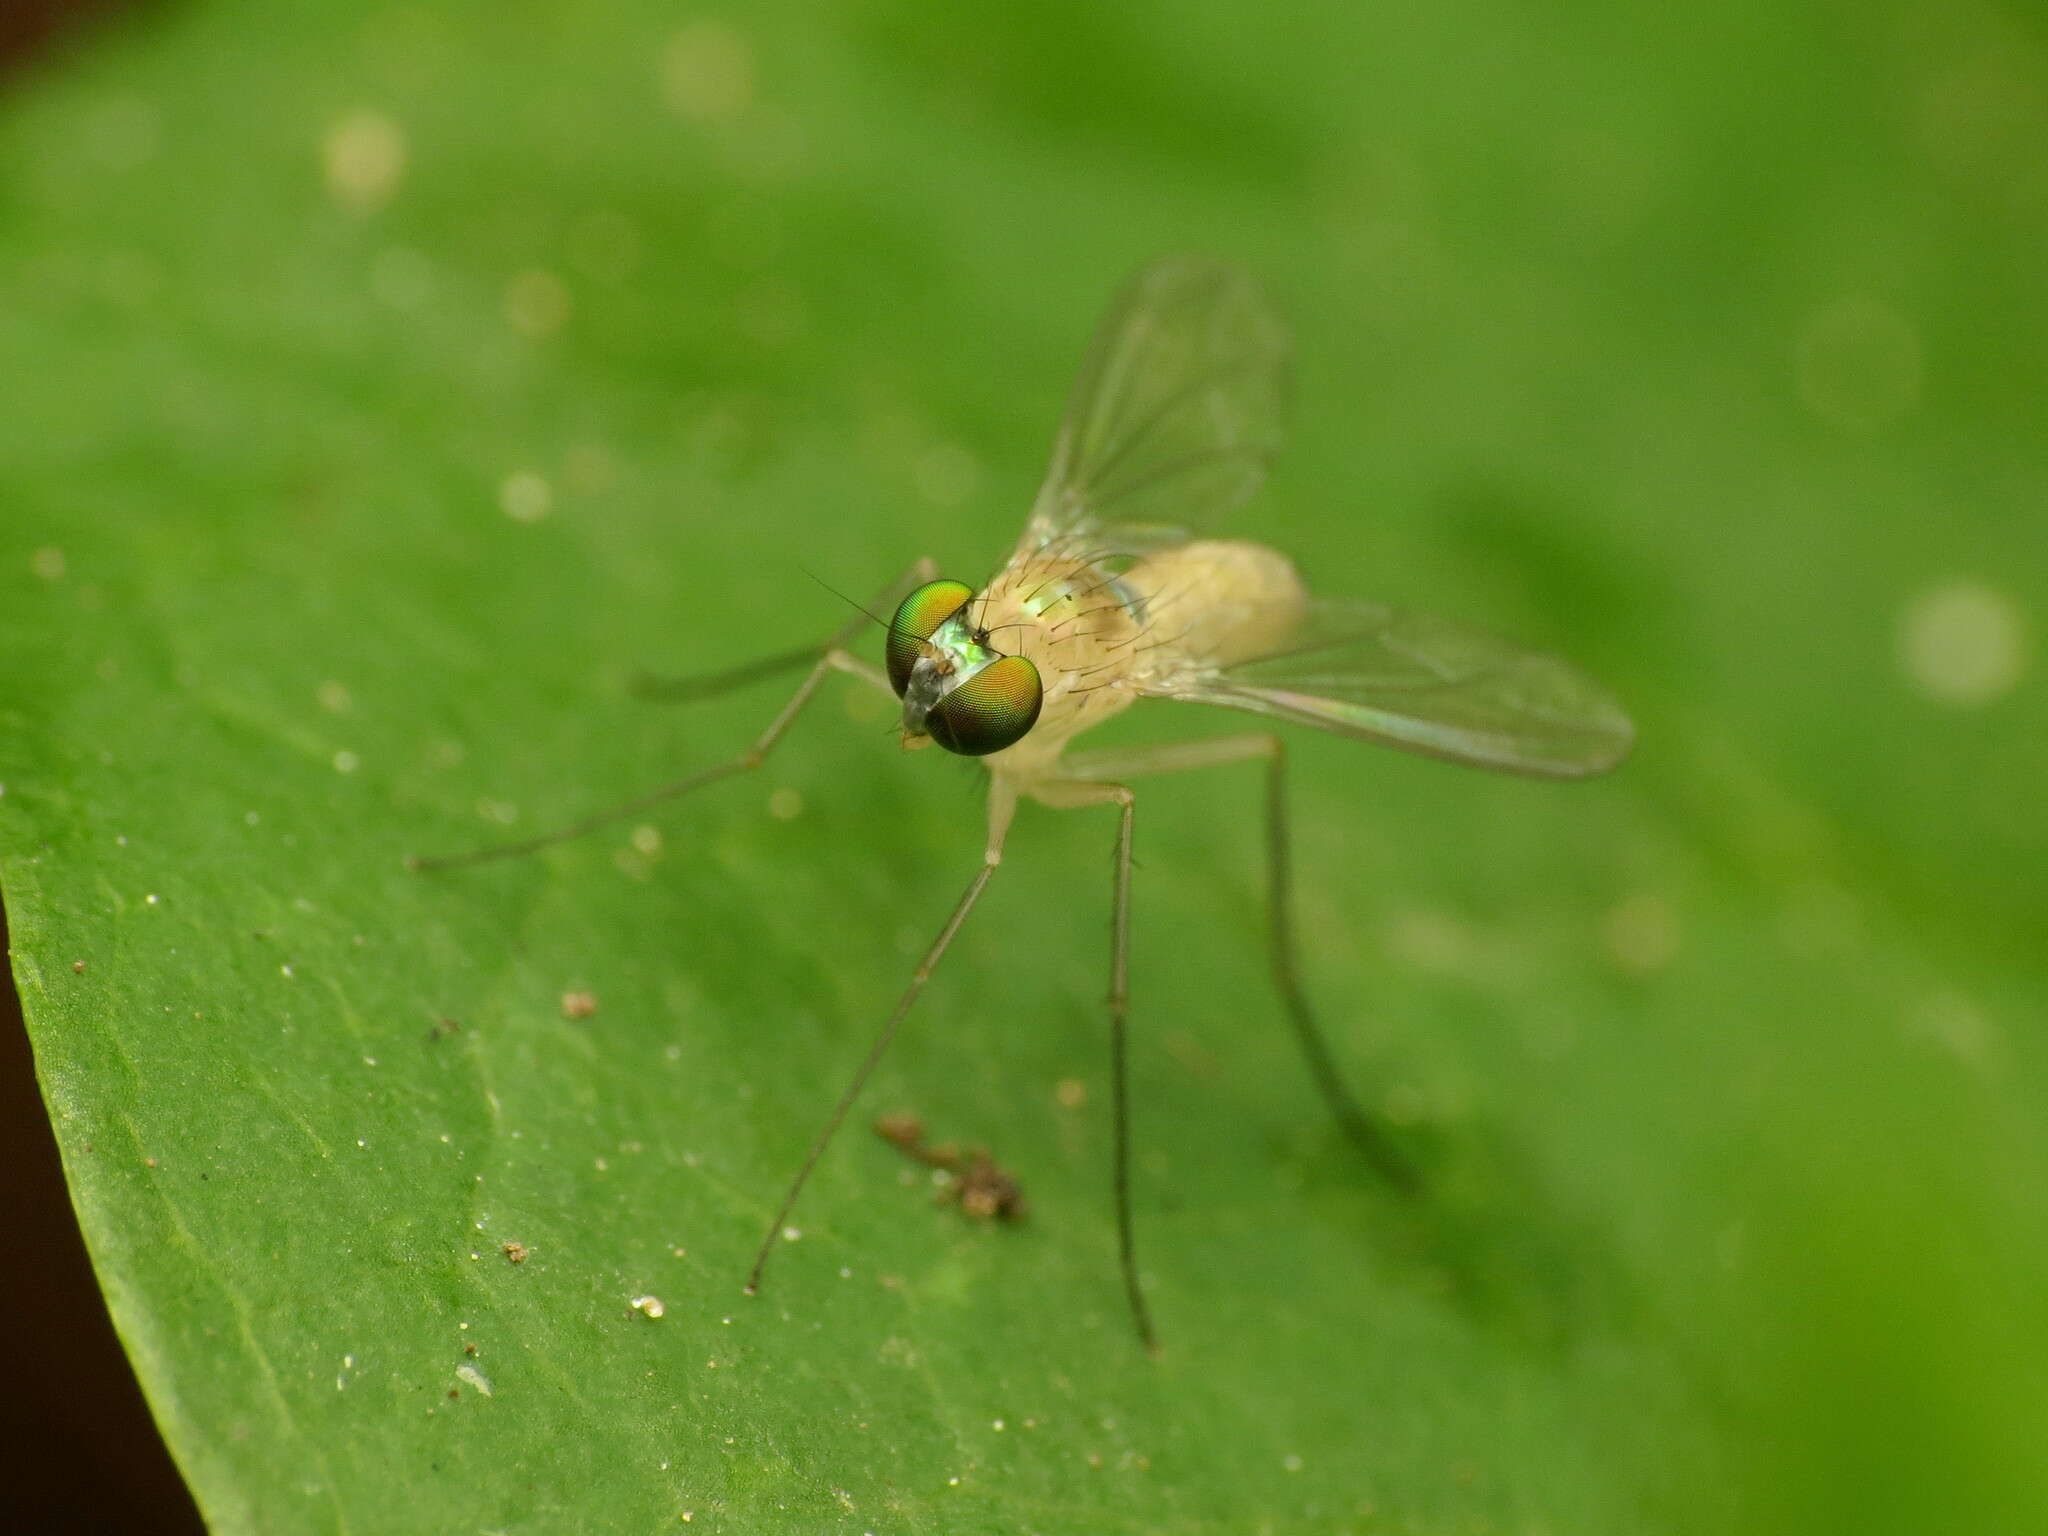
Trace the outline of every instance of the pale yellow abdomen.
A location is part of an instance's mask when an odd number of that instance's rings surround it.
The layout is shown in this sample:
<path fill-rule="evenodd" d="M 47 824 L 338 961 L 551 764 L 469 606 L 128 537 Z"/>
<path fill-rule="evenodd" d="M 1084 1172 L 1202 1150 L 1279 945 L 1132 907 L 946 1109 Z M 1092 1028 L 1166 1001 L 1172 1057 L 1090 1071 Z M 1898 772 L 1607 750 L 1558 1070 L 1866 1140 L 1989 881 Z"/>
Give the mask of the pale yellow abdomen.
<path fill-rule="evenodd" d="M 1158 642 L 1147 653 L 1153 674 L 1182 665 L 1227 666 L 1271 651 L 1283 645 L 1298 619 L 1307 594 L 1290 561 L 1275 551 L 1248 541 L 1206 540 L 1179 546 L 1144 559 L 1122 578 L 1143 598 L 1148 641 Z"/>

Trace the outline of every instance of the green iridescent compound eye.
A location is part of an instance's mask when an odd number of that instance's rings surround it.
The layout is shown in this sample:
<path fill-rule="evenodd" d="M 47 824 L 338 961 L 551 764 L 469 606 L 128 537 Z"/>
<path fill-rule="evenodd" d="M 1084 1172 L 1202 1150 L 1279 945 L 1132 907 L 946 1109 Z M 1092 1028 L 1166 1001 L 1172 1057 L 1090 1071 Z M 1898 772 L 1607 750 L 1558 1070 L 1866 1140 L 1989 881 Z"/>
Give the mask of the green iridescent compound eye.
<path fill-rule="evenodd" d="M 936 580 L 922 585 L 905 597 L 894 615 L 886 641 L 885 658 L 888 678 L 900 698 L 905 692 L 924 643 L 949 618 L 959 611 L 972 595 L 972 589 L 957 580 Z"/>
<path fill-rule="evenodd" d="M 1025 657 L 1012 655 L 998 658 L 941 699 L 926 718 L 926 729 L 937 744 L 956 754 L 972 756 L 988 755 L 1013 745 L 1028 732 L 1039 716 L 1042 698 L 1037 668 Z"/>

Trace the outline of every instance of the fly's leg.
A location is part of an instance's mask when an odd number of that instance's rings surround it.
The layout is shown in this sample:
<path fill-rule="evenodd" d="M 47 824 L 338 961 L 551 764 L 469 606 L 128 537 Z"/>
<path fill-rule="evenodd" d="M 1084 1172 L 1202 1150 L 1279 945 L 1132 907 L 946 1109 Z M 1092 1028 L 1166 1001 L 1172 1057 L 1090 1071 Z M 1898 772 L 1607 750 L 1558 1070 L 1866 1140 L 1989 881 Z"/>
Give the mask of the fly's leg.
<path fill-rule="evenodd" d="M 847 673 L 893 694 L 884 674 L 843 649 L 868 620 L 865 611 L 834 634 L 824 647 L 790 652 L 692 681 L 662 680 L 650 696 L 672 699 L 707 697 L 810 662 L 810 669 L 794 694 L 747 750 L 732 758 L 593 813 L 557 829 L 523 839 L 448 855 L 407 857 L 407 866 L 418 871 L 445 869 L 530 853 L 563 842 L 761 765 L 831 671 Z M 917 581 L 930 579 L 931 561 L 921 560 L 880 595 L 879 604 L 892 604 Z M 645 694 L 650 685 L 643 682 L 637 688 Z"/>
<path fill-rule="evenodd" d="M 713 673 L 684 676 L 667 676 L 645 672 L 636 673 L 629 682 L 629 689 L 636 697 L 653 702 L 693 702 L 714 697 L 762 679 L 794 670 L 816 660 L 819 653 L 815 646 L 806 646 Z"/>
<path fill-rule="evenodd" d="M 1274 979 L 1311 1075 L 1335 1119 L 1360 1152 L 1389 1184 L 1408 1194 L 1420 1188 L 1418 1172 L 1346 1086 L 1300 982 L 1292 915 L 1291 842 L 1285 787 L 1285 746 L 1276 734 L 1256 733 L 1202 741 L 1080 756 L 1063 765 L 1067 775 L 1090 783 L 1263 759 L 1267 763 L 1268 927 L 1270 958 Z"/>
<path fill-rule="evenodd" d="M 1042 803 L 1055 808 L 1076 808 L 1112 802 L 1119 810 L 1113 890 L 1110 1011 L 1113 1133 L 1113 1182 L 1121 1270 L 1134 1323 L 1146 1350 L 1157 1355 L 1159 1346 L 1136 1266 L 1130 1179 L 1130 1101 L 1128 1077 L 1128 970 L 1130 895 L 1135 796 L 1122 784 L 1086 782 L 1076 778 L 1061 778 L 1033 785 L 1029 792 Z"/>
<path fill-rule="evenodd" d="M 916 970 L 909 984 L 815 1138 L 767 1230 L 744 1287 L 747 1294 L 756 1294 L 773 1248 L 810 1175 L 897 1034 L 899 1028 L 983 892 L 1000 860 L 1015 805 L 1015 794 L 998 781 L 992 784 L 989 805 L 989 832 L 984 861 Z"/>

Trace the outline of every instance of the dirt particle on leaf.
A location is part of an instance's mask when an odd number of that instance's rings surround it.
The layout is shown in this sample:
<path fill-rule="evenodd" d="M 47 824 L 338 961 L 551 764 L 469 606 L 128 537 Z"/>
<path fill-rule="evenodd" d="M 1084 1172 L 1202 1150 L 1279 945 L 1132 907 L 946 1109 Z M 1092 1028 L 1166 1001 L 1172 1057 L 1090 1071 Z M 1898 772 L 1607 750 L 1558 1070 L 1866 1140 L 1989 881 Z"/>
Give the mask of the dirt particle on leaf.
<path fill-rule="evenodd" d="M 82 959 L 72 961 L 72 969 L 74 973 L 81 974 L 85 972 L 87 968 L 87 963 Z"/>
<path fill-rule="evenodd" d="M 598 1001 L 594 993 L 587 991 L 570 991 L 562 994 L 561 1001 L 562 1016 L 567 1020 L 580 1021 L 594 1016 L 598 1010 Z"/>
<path fill-rule="evenodd" d="M 978 1220 L 1016 1220 L 1025 1215 L 1029 1205 L 1017 1181 L 996 1163 L 985 1148 L 975 1147 L 964 1150 L 951 1142 L 927 1146 L 921 1122 L 915 1117 L 904 1113 L 880 1117 L 875 1124 L 876 1133 L 914 1160 L 938 1171 L 942 1178 L 939 1202 L 958 1204 L 964 1213 Z"/>
<path fill-rule="evenodd" d="M 649 1294 L 633 1297 L 630 1302 L 632 1307 L 650 1319 L 659 1319 L 665 1315 L 665 1305 L 658 1296 Z"/>
<path fill-rule="evenodd" d="M 502 1244 L 502 1252 L 509 1262 L 515 1264 L 523 1263 L 530 1255 L 531 1249 L 521 1241 L 511 1240 Z"/>

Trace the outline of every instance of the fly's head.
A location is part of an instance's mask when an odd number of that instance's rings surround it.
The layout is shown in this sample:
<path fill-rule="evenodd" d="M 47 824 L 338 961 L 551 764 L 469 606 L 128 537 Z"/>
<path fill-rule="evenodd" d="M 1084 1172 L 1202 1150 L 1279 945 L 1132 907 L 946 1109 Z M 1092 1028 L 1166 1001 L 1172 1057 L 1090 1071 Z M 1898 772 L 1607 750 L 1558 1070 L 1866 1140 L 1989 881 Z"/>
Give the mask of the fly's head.
<path fill-rule="evenodd" d="M 903 742 L 907 749 L 933 742 L 959 755 L 982 756 L 1003 750 L 1019 741 L 1037 721 L 1043 699 L 1037 668 L 1024 656 L 1001 654 L 990 645 L 988 632 L 977 625 L 971 611 L 972 589 L 959 581 L 939 580 L 923 584 L 905 598 L 890 623 L 886 644 L 886 670 L 903 704 Z"/>

